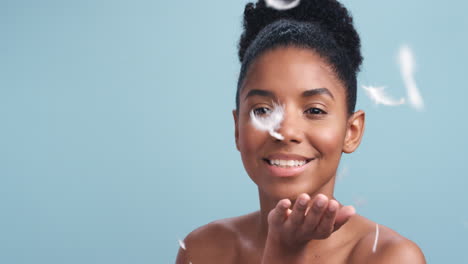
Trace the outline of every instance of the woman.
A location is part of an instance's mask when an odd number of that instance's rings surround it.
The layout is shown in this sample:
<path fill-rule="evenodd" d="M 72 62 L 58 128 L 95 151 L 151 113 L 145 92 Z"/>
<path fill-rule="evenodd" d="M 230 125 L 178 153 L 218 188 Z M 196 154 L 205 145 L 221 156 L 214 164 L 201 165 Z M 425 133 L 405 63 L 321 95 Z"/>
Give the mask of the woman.
<path fill-rule="evenodd" d="M 425 263 L 424 257 L 417 245 L 388 228 L 377 224 L 356 214 L 353 207 L 342 205 L 333 197 L 336 173 L 342 153 L 353 153 L 359 145 L 364 131 L 365 115 L 364 111 L 355 111 L 357 76 L 362 60 L 360 49 L 360 40 L 347 10 L 335 0 L 302 0 L 298 6 L 285 11 L 270 9 L 263 0 L 259 0 L 256 4 L 247 3 L 244 13 L 244 30 L 239 45 L 239 59 L 242 64 L 237 87 L 236 108 L 233 112 L 236 144 L 248 175 L 258 187 L 261 210 L 243 216 L 215 221 L 192 231 L 184 241 L 187 249 L 180 249 L 177 259 L 177 264 L 188 263 L 200 264 L 219 263 L 407 263 Z M 280 104 L 282 117 L 275 131 L 280 137 L 254 127 L 253 118 L 268 118 Z"/>

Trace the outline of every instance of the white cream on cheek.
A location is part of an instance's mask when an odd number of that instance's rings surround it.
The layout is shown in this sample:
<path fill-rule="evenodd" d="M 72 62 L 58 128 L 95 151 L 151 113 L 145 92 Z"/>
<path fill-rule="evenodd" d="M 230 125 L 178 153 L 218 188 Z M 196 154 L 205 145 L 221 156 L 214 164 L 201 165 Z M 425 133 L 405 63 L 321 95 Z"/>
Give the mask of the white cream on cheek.
<path fill-rule="evenodd" d="M 266 115 L 260 116 L 256 115 L 254 111 L 256 109 L 252 109 L 250 113 L 250 117 L 252 125 L 258 130 L 263 131 L 267 131 L 273 137 L 279 140 L 284 140 L 284 136 L 275 131 L 279 129 L 284 118 L 284 108 L 282 105 L 274 103 L 271 112 L 264 114 Z"/>

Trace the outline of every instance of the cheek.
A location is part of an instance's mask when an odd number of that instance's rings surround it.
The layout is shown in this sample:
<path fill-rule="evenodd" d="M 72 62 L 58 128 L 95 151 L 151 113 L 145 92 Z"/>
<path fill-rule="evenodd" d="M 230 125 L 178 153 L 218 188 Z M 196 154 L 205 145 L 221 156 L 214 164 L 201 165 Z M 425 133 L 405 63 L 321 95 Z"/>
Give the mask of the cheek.
<path fill-rule="evenodd" d="M 268 133 L 256 130 L 253 126 L 246 122 L 242 122 L 239 127 L 239 137 L 238 139 L 239 149 L 244 166 L 249 175 L 254 175 L 255 170 L 257 169 L 262 161 L 262 153 L 263 145 L 268 139 Z"/>
<path fill-rule="evenodd" d="M 316 144 L 314 144 L 325 158 L 331 158 L 330 155 L 338 155 L 338 159 L 341 154 L 343 148 L 345 133 L 345 127 L 337 125 L 326 124 L 315 129 L 315 133 L 311 134 L 311 140 Z"/>
<path fill-rule="evenodd" d="M 245 155 L 250 155 L 254 153 L 258 148 L 262 139 L 263 135 L 262 136 L 263 133 L 256 131 L 251 125 L 244 123 L 242 123 L 239 127 L 239 139 L 238 137 L 240 151 L 243 157 Z"/>

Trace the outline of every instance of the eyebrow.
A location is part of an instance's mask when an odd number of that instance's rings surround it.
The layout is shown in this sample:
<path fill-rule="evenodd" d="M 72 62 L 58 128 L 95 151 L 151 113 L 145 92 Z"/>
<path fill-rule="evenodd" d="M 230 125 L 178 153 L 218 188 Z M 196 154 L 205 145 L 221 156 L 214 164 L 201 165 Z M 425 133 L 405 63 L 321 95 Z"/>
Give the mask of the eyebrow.
<path fill-rule="evenodd" d="M 332 93 L 326 88 L 317 88 L 315 89 L 307 90 L 302 93 L 302 97 L 310 97 L 318 95 L 326 95 L 330 97 L 330 98 L 334 100 L 334 97 Z M 274 93 L 270 91 L 257 89 L 251 89 L 247 94 L 244 99 L 245 100 L 250 97 L 255 96 L 269 97 L 270 98 L 275 99 L 276 97 Z"/>
<path fill-rule="evenodd" d="M 251 89 L 247 94 L 244 99 L 245 100 L 250 97 L 255 96 L 259 96 L 268 97 L 274 99 L 276 98 L 275 94 L 273 92 L 265 90 L 255 89 Z"/>
<path fill-rule="evenodd" d="M 326 95 L 330 97 L 330 98 L 334 100 L 334 97 L 332 93 L 326 88 L 315 88 L 317 89 L 313 89 L 305 91 L 302 93 L 302 97 L 309 97 L 317 95 Z"/>

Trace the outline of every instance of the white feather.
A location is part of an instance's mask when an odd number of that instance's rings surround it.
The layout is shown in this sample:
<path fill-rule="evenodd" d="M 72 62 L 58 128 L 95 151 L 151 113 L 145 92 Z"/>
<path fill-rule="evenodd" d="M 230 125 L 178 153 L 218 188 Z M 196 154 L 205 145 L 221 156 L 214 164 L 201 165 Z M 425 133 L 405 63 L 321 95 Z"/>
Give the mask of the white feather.
<path fill-rule="evenodd" d="M 282 141 L 285 138 L 281 134 L 275 131 L 275 130 L 279 129 L 283 120 L 284 114 L 284 109 L 281 105 L 273 104 L 273 108 L 270 113 L 269 113 L 264 116 L 256 116 L 253 110 L 250 112 L 251 122 L 255 128 L 261 131 L 265 131 L 269 132 L 271 136 Z"/>
<path fill-rule="evenodd" d="M 403 98 L 402 98 L 398 100 L 391 99 L 388 95 L 386 95 L 384 91 L 385 87 L 364 86 L 361 87 L 365 90 L 367 95 L 373 100 L 375 104 L 381 104 L 389 106 L 394 106 L 401 105 L 405 103 L 405 99 Z"/>
<path fill-rule="evenodd" d="M 412 50 L 406 45 L 401 45 L 399 53 L 399 61 L 401 73 L 404 82 L 407 90 L 408 99 L 411 106 L 418 110 L 424 110 L 424 104 L 423 99 L 420 93 L 415 80 L 414 76 L 415 66 L 415 62 Z"/>
<path fill-rule="evenodd" d="M 178 242 L 180 246 L 183 250 L 186 250 L 186 247 L 184 241 L 180 240 L 178 240 Z"/>
<path fill-rule="evenodd" d="M 291 9 L 299 5 L 300 1 L 301 0 L 265 0 L 267 6 L 277 10 L 286 10 Z"/>
<path fill-rule="evenodd" d="M 373 254 L 374 253 L 376 252 L 379 236 L 379 226 L 377 223 L 376 226 L 375 238 L 372 250 Z"/>

